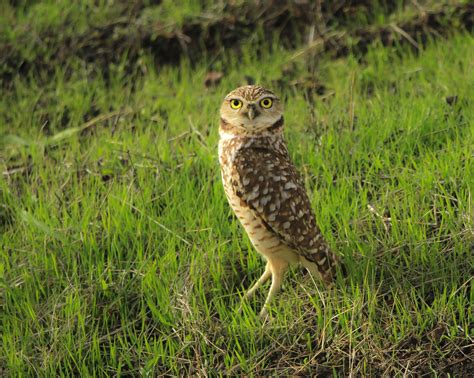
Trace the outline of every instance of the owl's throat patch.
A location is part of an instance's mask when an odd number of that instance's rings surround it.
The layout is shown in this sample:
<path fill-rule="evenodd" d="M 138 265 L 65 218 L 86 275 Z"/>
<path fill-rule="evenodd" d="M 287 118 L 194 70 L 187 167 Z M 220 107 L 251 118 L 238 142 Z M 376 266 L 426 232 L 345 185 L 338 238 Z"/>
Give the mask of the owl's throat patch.
<path fill-rule="evenodd" d="M 220 130 L 226 133 L 237 135 L 259 134 L 257 133 L 268 134 L 268 132 L 273 133 L 276 131 L 280 131 L 284 124 L 284 118 L 282 115 L 276 122 L 267 127 L 252 128 L 248 128 L 244 125 L 237 126 L 227 121 L 221 117 L 220 122 Z"/>

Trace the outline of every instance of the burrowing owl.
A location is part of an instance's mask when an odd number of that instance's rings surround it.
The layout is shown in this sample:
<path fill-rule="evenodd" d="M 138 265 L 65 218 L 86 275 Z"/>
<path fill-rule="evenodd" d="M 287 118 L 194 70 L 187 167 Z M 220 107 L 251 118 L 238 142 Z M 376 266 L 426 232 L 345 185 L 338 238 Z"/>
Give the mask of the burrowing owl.
<path fill-rule="evenodd" d="M 272 92 L 260 86 L 251 86 L 239 87 L 228 94 L 225 98 L 220 109 L 220 123 L 219 158 L 225 192 L 231 206 L 248 234 L 251 241 L 256 249 L 267 261 L 265 272 L 245 295 L 248 299 L 272 275 L 272 284 L 260 315 L 265 315 L 270 301 L 280 289 L 284 274 L 290 263 L 300 263 L 314 275 L 319 276 L 327 285 L 332 281 L 338 260 L 335 254 L 330 251 L 317 225 L 303 182 L 290 158 L 283 134 L 283 107 L 278 97 Z"/>

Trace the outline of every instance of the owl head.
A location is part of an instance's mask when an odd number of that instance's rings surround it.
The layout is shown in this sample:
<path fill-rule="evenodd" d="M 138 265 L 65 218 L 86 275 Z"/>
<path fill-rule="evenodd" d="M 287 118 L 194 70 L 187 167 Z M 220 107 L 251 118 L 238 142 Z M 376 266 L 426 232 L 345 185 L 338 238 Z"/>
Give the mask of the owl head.
<path fill-rule="evenodd" d="M 266 130 L 270 130 L 273 126 L 277 125 L 281 126 L 283 123 L 283 107 L 281 101 L 274 93 L 267 89 L 260 86 L 252 85 L 246 85 L 238 88 L 232 91 L 225 97 L 220 109 L 221 123 L 221 128 L 226 124 L 228 128 L 232 128 L 234 132 L 249 134 L 259 134 Z"/>

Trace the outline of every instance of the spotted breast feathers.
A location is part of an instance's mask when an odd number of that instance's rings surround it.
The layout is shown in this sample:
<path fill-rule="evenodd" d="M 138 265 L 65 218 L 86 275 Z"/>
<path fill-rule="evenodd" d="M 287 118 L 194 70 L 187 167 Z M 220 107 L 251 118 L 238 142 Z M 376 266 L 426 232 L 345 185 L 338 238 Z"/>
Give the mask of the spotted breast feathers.
<path fill-rule="evenodd" d="M 311 209 L 311 205 L 305 190 L 303 181 L 290 159 L 286 146 L 282 138 L 257 138 L 242 144 L 234 153 L 231 174 L 232 185 L 237 196 L 248 205 L 257 217 L 261 218 L 267 228 L 278 236 L 290 247 L 297 251 L 311 261 L 315 261 L 319 265 L 328 269 L 335 261 L 320 233 Z"/>

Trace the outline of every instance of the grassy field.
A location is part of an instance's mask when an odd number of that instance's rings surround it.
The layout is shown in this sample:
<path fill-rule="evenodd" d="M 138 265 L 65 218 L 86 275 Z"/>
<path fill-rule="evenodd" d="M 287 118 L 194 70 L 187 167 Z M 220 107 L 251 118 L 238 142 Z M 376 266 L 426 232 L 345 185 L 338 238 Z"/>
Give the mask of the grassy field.
<path fill-rule="evenodd" d="M 275 37 L 264 47 L 258 37 L 242 42 L 239 52 L 229 49 L 193 62 L 182 56 L 176 64 L 160 66 L 150 52 L 143 51 L 131 69 L 126 53 L 105 68 L 72 55 L 63 65 L 43 60 L 41 69 L 17 73 L 4 70 L 0 106 L 0 216 L 1 338 L 0 375 L 113 375 L 128 374 L 213 375 L 324 374 L 401 375 L 445 373 L 463 377 L 474 369 L 473 149 L 474 36 L 460 30 L 413 49 L 412 43 L 388 46 L 376 41 L 363 56 L 352 53 L 340 58 L 315 52 L 304 44 L 289 49 Z M 250 80 L 274 89 L 285 101 L 286 134 L 291 154 L 303 174 L 319 224 L 330 245 L 341 255 L 349 274 L 331 293 L 296 266 L 287 277 L 283 292 L 273 304 L 269 323 L 264 326 L 257 316 L 267 290 L 263 289 L 238 313 L 241 295 L 263 272 L 264 265 L 228 207 L 221 183 L 217 155 L 218 108 L 225 93 Z M 54 17 L 12 9 L 2 17 L 13 25 L 31 24 L 32 31 L 56 26 Z M 181 12 L 165 1 L 163 14 L 184 23 L 187 16 L 203 9 L 186 6 Z M 5 46 L 26 37 L 20 28 L 1 33 Z M 219 84 L 207 88 L 203 83 L 209 70 L 224 72 Z M 23 57 L 40 55 L 31 42 L 17 55 Z M 78 25 L 88 25 L 87 17 L 77 9 Z"/>

